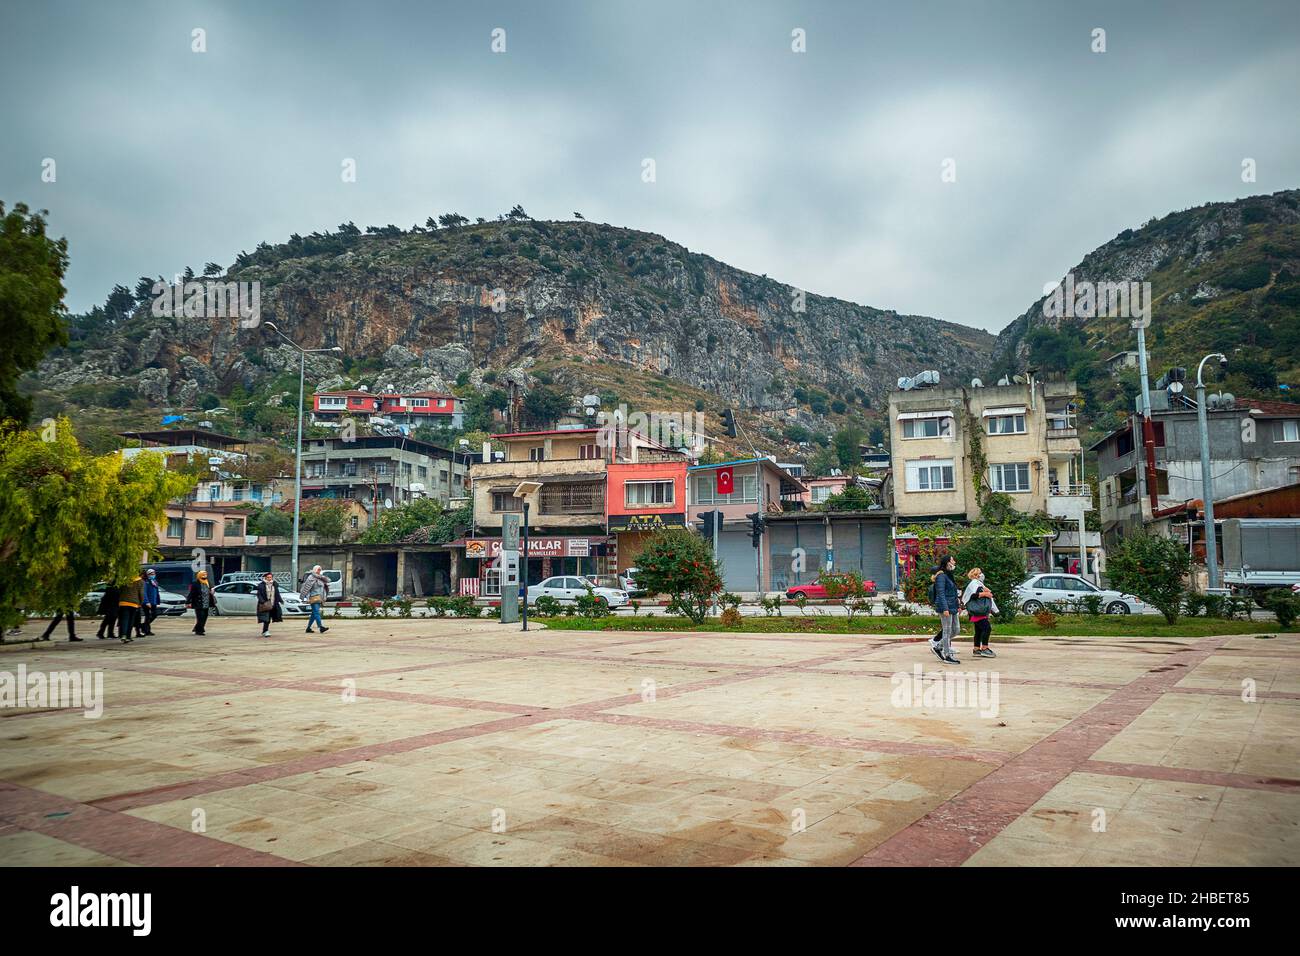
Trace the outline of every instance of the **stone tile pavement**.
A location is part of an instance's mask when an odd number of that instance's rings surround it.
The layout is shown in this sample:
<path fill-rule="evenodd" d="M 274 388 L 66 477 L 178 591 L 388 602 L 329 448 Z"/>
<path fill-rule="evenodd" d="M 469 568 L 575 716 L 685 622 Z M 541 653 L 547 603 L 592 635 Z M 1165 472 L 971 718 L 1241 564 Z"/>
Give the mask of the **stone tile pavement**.
<path fill-rule="evenodd" d="M 0 653 L 0 673 L 98 671 L 104 676 L 104 714 L 89 720 L 80 709 L 0 707 L 0 865 L 1187 865 L 1300 865 L 1300 636 L 1160 640 L 1053 638 L 995 645 L 1000 657 L 944 670 L 996 683 L 996 707 L 925 697 L 939 665 L 920 642 L 877 636 L 529 631 L 484 620 L 337 620 L 325 636 L 309 636 L 287 624 L 264 642 L 246 620 L 215 619 L 202 639 L 183 621 L 156 621 L 157 635 L 129 646 L 93 640 Z"/>

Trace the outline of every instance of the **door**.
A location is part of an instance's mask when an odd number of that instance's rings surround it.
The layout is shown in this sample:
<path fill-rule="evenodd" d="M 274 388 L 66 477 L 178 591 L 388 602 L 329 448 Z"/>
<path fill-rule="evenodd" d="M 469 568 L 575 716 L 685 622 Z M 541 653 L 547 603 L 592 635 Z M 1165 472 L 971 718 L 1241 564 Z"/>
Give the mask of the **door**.
<path fill-rule="evenodd" d="M 721 563 L 725 590 L 733 592 L 754 592 L 758 591 L 756 559 L 757 549 L 753 548 L 748 530 L 724 530 L 720 532 L 718 539 L 718 559 Z"/>

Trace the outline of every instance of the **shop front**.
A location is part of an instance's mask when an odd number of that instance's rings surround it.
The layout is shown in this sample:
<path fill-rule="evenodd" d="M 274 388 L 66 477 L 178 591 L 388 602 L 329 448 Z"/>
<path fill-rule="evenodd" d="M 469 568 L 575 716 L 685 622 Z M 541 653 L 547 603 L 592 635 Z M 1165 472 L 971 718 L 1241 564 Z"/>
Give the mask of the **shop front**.
<path fill-rule="evenodd" d="M 605 573 L 610 565 L 613 548 L 612 539 L 606 536 L 543 536 L 529 536 L 526 583 L 532 585 L 554 575 L 570 574 L 578 576 Z M 501 553 L 501 538 L 473 538 L 454 542 L 453 547 L 464 547 L 465 560 L 458 593 L 493 598 L 500 596 L 499 571 L 491 566 Z"/>
<path fill-rule="evenodd" d="M 610 564 L 611 569 L 621 572 L 636 566 L 637 556 L 654 534 L 666 531 L 687 529 L 685 512 L 671 513 L 653 512 L 649 513 L 619 514 L 610 515 L 608 519 L 611 538 L 614 543 L 613 559 Z"/>

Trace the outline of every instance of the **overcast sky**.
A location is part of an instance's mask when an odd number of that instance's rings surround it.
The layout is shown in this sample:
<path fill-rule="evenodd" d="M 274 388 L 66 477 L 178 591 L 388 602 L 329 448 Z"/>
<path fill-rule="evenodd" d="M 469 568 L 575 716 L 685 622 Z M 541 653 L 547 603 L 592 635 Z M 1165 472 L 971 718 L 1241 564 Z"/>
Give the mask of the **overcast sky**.
<path fill-rule="evenodd" d="M 1085 254 L 1123 229 L 1178 208 L 1300 186 L 1300 5 L 1292 0 L 1203 3 L 931 2 L 492 2 L 5 2 L 0 7 L 0 199 L 49 209 L 53 232 L 70 240 L 69 307 L 78 312 L 103 299 L 112 284 L 233 259 L 238 250 L 343 223 L 410 225 L 447 210 L 491 218 L 520 202 L 534 218 L 586 218 L 652 231 L 738 267 L 823 294 L 999 331 Z M 356 159 L 357 182 L 341 181 L 343 159 Z M 193 29 L 206 30 L 206 53 L 191 52 Z M 1257 183 L 1242 182 L 1241 162 L 1257 163 Z M 1092 53 L 1094 27 L 1105 29 L 1105 53 Z M 794 29 L 806 31 L 806 53 L 791 51 Z M 55 159 L 56 182 L 41 182 L 44 159 Z M 495 28 L 505 30 L 505 53 L 491 51 Z M 641 179 L 645 158 L 655 160 L 656 182 Z M 941 181 L 946 159 L 955 160 L 956 182 Z"/>

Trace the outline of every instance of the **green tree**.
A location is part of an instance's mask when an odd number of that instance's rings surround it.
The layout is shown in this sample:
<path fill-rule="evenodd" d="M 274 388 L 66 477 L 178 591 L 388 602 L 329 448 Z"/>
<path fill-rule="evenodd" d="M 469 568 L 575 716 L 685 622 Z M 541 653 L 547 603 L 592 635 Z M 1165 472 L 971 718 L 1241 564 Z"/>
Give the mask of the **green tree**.
<path fill-rule="evenodd" d="M 342 503 L 333 502 L 328 499 L 321 499 L 302 509 L 301 519 L 303 526 L 329 541 L 338 541 L 342 536 L 347 520 L 347 510 Z"/>
<path fill-rule="evenodd" d="M 146 452 L 126 460 L 119 455 L 88 456 L 79 445 L 66 418 L 36 431 L 12 429 L 0 433 L 0 625 L 7 626 L 22 620 L 22 611 L 53 611 L 78 606 L 84 593 L 99 580 L 128 579 L 136 573 L 143 553 L 157 547 L 157 532 L 169 501 L 188 492 L 191 480 L 165 470 L 162 456 Z"/>
<path fill-rule="evenodd" d="M 1140 533 L 1124 538 L 1117 549 L 1107 555 L 1106 572 L 1112 587 L 1135 596 L 1159 610 L 1169 624 L 1176 623 L 1184 596 L 1184 578 L 1190 570 L 1190 558 L 1183 545 L 1171 539 Z"/>
<path fill-rule="evenodd" d="M 964 587 L 966 571 L 978 567 L 985 573 L 984 583 L 992 593 L 999 610 L 998 621 L 1010 622 L 1018 611 L 1012 590 L 1026 578 L 1026 567 L 1023 547 L 994 531 L 972 528 L 972 533 L 954 539 L 950 550 L 956 561 L 956 573 Z"/>
<path fill-rule="evenodd" d="M 670 531 L 654 534 L 637 557 L 637 584 L 652 594 L 664 594 L 670 597 L 669 613 L 682 614 L 698 625 L 705 619 L 716 595 L 722 591 L 723 583 L 720 569 L 709 544 L 696 534 L 686 531 Z"/>
<path fill-rule="evenodd" d="M 532 389 L 524 399 L 523 408 L 524 417 L 528 424 L 537 428 L 548 428 L 553 426 L 556 420 L 570 409 L 570 400 L 566 395 L 556 389 L 544 386 L 539 386 Z"/>
<path fill-rule="evenodd" d="M 292 533 L 292 515 L 273 507 L 269 507 L 253 513 L 248 519 L 247 528 L 249 534 L 278 537 L 289 537 Z"/>
<path fill-rule="evenodd" d="M 431 543 L 444 543 L 457 537 L 470 525 L 471 509 L 467 506 L 453 510 L 446 510 L 436 498 L 418 498 L 402 506 L 385 511 L 366 530 L 358 540 L 366 544 L 397 543 L 427 528 L 427 540 Z"/>
<path fill-rule="evenodd" d="M 18 393 L 17 380 L 25 372 L 33 369 L 50 348 L 68 344 L 63 303 L 65 288 L 62 281 L 68 265 L 66 239 L 49 239 L 43 212 L 31 213 L 25 204 L 18 203 L 6 214 L 4 203 L 0 201 L 0 340 L 5 344 L 0 350 L 0 424 L 9 418 L 24 426 L 31 413 L 31 399 Z"/>
<path fill-rule="evenodd" d="M 870 492 L 858 485 L 847 485 L 843 491 L 828 498 L 821 504 L 821 509 L 825 511 L 859 511 L 866 510 L 876 503 Z"/>

